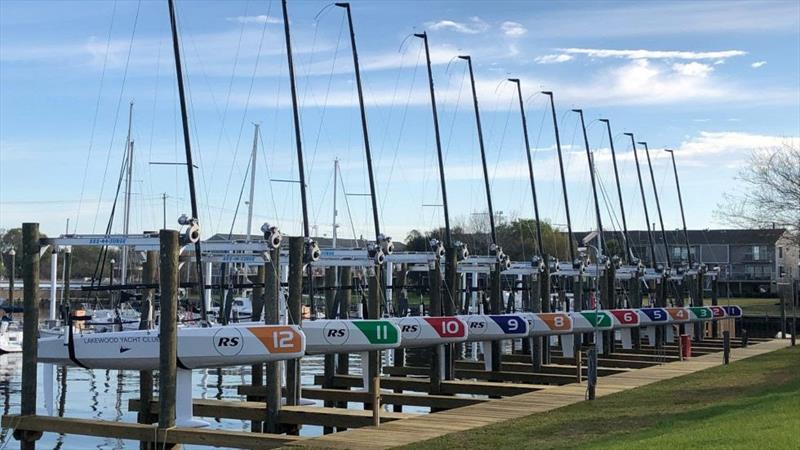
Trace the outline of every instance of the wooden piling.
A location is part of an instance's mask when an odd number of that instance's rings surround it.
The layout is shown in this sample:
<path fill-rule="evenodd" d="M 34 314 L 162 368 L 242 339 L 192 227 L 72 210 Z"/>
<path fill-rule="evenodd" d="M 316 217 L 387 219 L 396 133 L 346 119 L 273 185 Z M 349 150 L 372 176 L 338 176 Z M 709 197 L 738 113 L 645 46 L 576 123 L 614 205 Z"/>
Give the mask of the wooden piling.
<path fill-rule="evenodd" d="M 153 325 L 151 321 L 154 305 L 155 289 L 149 288 L 144 290 L 143 289 L 140 310 L 141 317 L 139 327 L 140 330 L 151 329 Z M 143 283 L 150 284 L 154 284 L 158 282 L 157 264 L 158 264 L 158 253 L 155 251 L 147 251 L 145 263 L 143 265 Z M 153 399 L 153 386 L 154 378 L 151 370 L 139 371 L 140 399 L 147 404 Z M 137 422 L 143 424 L 153 424 L 157 420 L 148 408 L 140 408 L 137 414 Z M 140 450 L 149 450 L 153 448 L 151 443 L 140 442 Z"/>
<path fill-rule="evenodd" d="M 368 304 L 367 319 L 379 319 L 381 316 L 381 289 L 380 276 L 381 272 L 380 267 L 376 266 L 373 272 L 369 274 L 368 281 Z M 372 351 L 368 353 L 368 376 L 369 384 L 368 391 L 373 395 L 379 395 L 379 386 L 375 383 L 376 378 L 380 376 L 381 351 Z M 380 407 L 379 404 L 373 403 L 363 405 L 365 409 L 376 409 Z"/>
<path fill-rule="evenodd" d="M 405 264 L 401 264 L 396 281 L 393 286 L 400 289 L 399 291 L 398 300 L 402 300 L 407 277 L 407 267 Z M 404 367 L 405 363 L 405 350 L 402 348 L 397 348 L 393 350 L 393 367 Z M 403 404 L 393 404 L 393 412 L 402 412 L 403 408 Z M 399 394 L 404 391 L 396 389 L 394 392 Z"/>
<path fill-rule="evenodd" d="M 580 312 L 583 308 L 583 275 L 579 275 L 575 277 L 573 285 L 573 311 Z M 580 382 L 581 348 L 583 343 L 583 334 L 577 332 L 574 336 L 575 365 L 578 367 L 578 382 Z"/>
<path fill-rule="evenodd" d="M 280 421 L 281 399 L 281 383 L 280 362 L 267 362 L 265 366 L 266 410 L 263 432 L 272 433 L 277 433 L 281 432 Z M 279 287 L 280 281 L 280 249 L 273 249 L 270 253 L 270 261 L 265 263 L 264 318 L 265 324 L 272 325 L 279 324 L 280 291 Z"/>
<path fill-rule="evenodd" d="M 551 301 L 550 297 L 551 287 L 550 276 L 549 255 L 545 254 L 542 256 L 544 263 L 543 269 L 539 274 L 539 294 L 541 310 L 543 312 L 551 312 Z M 542 364 L 550 364 L 551 359 L 550 354 L 549 337 L 539 337 L 538 339 L 541 349 L 541 358 Z"/>
<path fill-rule="evenodd" d="M 329 267 L 325 269 L 324 287 L 325 285 L 325 310 L 326 318 L 330 319 L 336 316 L 336 311 L 334 311 L 336 291 L 336 283 L 337 267 Z M 326 354 L 324 357 L 324 375 L 325 381 L 322 388 L 332 388 L 335 375 L 336 365 L 336 356 L 333 354 Z M 336 406 L 334 402 L 327 400 L 323 403 L 325 407 L 331 407 Z M 333 432 L 333 427 L 323 427 L 323 433 L 328 434 Z"/>
<path fill-rule="evenodd" d="M 441 316 L 442 312 L 442 301 L 441 268 L 439 258 L 434 258 L 433 266 L 429 271 L 430 298 L 429 313 L 430 316 Z M 440 368 L 440 346 L 432 346 L 431 351 L 430 376 L 430 394 L 441 394 L 441 384 L 442 378 Z"/>
<path fill-rule="evenodd" d="M 340 284 L 342 284 L 343 288 L 337 291 L 337 295 L 339 298 L 339 317 L 342 319 L 348 319 L 352 297 L 352 287 L 353 285 L 352 268 L 346 266 L 341 268 Z M 346 375 L 349 373 L 349 353 L 341 353 L 337 355 L 337 374 Z"/>
<path fill-rule="evenodd" d="M 373 387 L 372 392 L 371 390 L 373 410 L 372 408 L 373 416 L 373 427 L 380 427 L 381 404 L 380 381 L 380 376 L 377 376 L 371 379 Z"/>
<path fill-rule="evenodd" d="M 460 276 L 457 271 L 457 255 L 456 248 L 451 245 L 446 248 L 445 259 L 444 297 L 442 300 L 442 313 L 447 316 L 454 316 L 457 312 L 456 306 L 460 298 Z M 444 346 L 445 352 L 444 380 L 452 380 L 454 377 L 454 344 L 447 344 Z"/>
<path fill-rule="evenodd" d="M 32 416 L 36 414 L 37 398 L 37 370 L 39 307 L 38 297 L 40 276 L 40 256 L 39 223 L 23 223 L 22 232 L 23 272 L 23 361 L 21 387 L 21 416 Z M 20 442 L 20 449 L 25 450 L 33 450 L 41 434 L 24 431 L 19 432 L 15 430 L 14 435 Z"/>
<path fill-rule="evenodd" d="M 256 322 L 261 321 L 262 312 L 265 304 L 264 296 L 265 288 L 259 284 L 265 284 L 266 272 L 265 265 L 259 265 L 257 269 L 255 282 L 256 286 L 252 289 L 252 312 L 250 320 Z M 255 386 L 263 386 L 264 380 L 264 363 L 251 365 L 251 384 Z M 260 421 L 251 421 L 251 431 L 260 433 L 263 429 L 263 423 Z"/>
<path fill-rule="evenodd" d="M 641 281 L 637 276 L 628 281 L 629 285 L 630 299 L 630 308 L 641 308 L 642 304 L 641 285 Z M 633 347 L 636 351 L 641 349 L 641 343 L 640 328 L 632 328 L 631 333 L 633 343 Z"/>
<path fill-rule="evenodd" d="M 504 309 L 502 300 L 501 279 L 501 269 L 499 263 L 495 263 L 490 273 L 490 306 L 491 314 L 502 314 Z M 492 351 L 491 372 L 499 372 L 501 365 L 502 341 L 493 341 L 490 343 Z"/>
<path fill-rule="evenodd" d="M 724 329 L 723 333 L 723 363 L 728 366 L 730 359 L 730 331 Z"/>
<path fill-rule="evenodd" d="M 288 287 L 289 291 L 288 302 L 288 316 L 289 324 L 296 325 L 300 325 L 302 320 L 302 298 L 304 267 L 305 242 L 303 237 L 291 237 L 289 240 L 289 268 Z M 294 359 L 286 361 L 286 402 L 287 406 L 299 405 L 300 391 L 300 368 L 301 364 L 299 359 Z"/>
<path fill-rule="evenodd" d="M 160 242 L 160 323 L 159 345 L 160 350 L 159 373 L 159 430 L 165 432 L 175 426 L 176 412 L 177 362 L 177 317 L 179 274 L 178 250 L 179 244 L 179 232 L 174 230 L 161 230 L 159 234 Z M 178 445 L 164 443 L 160 448 L 177 449 Z"/>

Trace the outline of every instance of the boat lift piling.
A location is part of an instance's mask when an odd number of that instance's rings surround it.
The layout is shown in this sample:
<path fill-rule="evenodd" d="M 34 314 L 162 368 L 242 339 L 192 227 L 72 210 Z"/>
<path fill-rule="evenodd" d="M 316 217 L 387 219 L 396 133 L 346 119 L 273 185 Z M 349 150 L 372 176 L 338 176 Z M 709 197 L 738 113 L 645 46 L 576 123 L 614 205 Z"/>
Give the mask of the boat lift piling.
<path fill-rule="evenodd" d="M 159 416 L 158 427 L 166 434 L 169 429 L 176 426 L 177 371 L 177 318 L 179 274 L 179 233 L 174 230 L 161 230 L 159 234 L 160 246 L 160 298 L 159 345 L 160 351 L 159 374 Z M 162 448 L 179 448 L 179 445 L 165 443 Z"/>
<path fill-rule="evenodd" d="M 280 422 L 282 377 L 281 376 L 281 362 L 276 361 L 265 363 L 264 369 L 265 377 L 265 417 L 263 431 L 267 433 L 279 433 L 281 429 Z M 276 247 L 270 250 L 270 260 L 265 262 L 264 315 L 264 322 L 268 325 L 277 325 L 280 321 L 280 305 L 282 298 L 280 291 L 280 249 Z"/>
<path fill-rule="evenodd" d="M 140 311 L 141 315 L 139 327 L 140 330 L 151 329 L 153 326 L 153 318 L 155 291 L 152 287 L 143 291 Z M 144 370 L 139 372 L 139 384 L 140 398 L 144 404 L 149 404 L 153 398 L 153 385 L 154 379 L 152 370 Z M 153 284 L 157 282 L 157 276 L 158 252 L 150 250 L 146 252 L 146 259 L 143 265 L 143 283 Z M 152 424 L 156 422 L 156 418 L 150 412 L 149 408 L 141 408 L 137 414 L 137 422 L 143 424 Z M 153 447 L 148 442 L 140 442 L 140 450 L 149 450 Z"/>
<path fill-rule="evenodd" d="M 20 408 L 22 416 L 35 416 L 37 403 L 37 366 L 39 310 L 38 297 L 40 275 L 40 256 L 39 223 L 23 223 L 22 233 L 23 281 L 23 359 L 21 387 L 21 403 Z M 14 437 L 20 441 L 20 450 L 35 450 L 37 441 L 43 433 L 26 430 L 14 429 Z"/>

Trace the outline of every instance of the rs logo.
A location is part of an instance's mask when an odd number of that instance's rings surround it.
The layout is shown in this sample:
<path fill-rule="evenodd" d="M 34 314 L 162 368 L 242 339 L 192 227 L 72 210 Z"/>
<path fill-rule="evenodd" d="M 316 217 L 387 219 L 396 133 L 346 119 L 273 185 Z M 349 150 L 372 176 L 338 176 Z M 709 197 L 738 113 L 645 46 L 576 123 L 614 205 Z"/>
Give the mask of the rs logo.
<path fill-rule="evenodd" d="M 416 333 L 419 329 L 418 325 L 402 325 L 401 331 L 403 334 L 412 333 Z"/>
<path fill-rule="evenodd" d="M 329 329 L 328 328 L 326 337 L 344 337 L 345 335 L 346 330 L 344 329 Z"/>
<path fill-rule="evenodd" d="M 470 329 L 481 329 L 485 328 L 485 323 L 483 322 L 470 322 Z"/>
<path fill-rule="evenodd" d="M 218 339 L 217 346 L 220 347 L 235 347 L 239 345 L 239 338 L 237 337 L 221 337 Z"/>
<path fill-rule="evenodd" d="M 228 327 L 221 327 L 214 333 L 213 340 L 214 348 L 221 356 L 236 356 L 242 351 L 243 345 L 243 338 L 241 333 L 238 328 Z"/>

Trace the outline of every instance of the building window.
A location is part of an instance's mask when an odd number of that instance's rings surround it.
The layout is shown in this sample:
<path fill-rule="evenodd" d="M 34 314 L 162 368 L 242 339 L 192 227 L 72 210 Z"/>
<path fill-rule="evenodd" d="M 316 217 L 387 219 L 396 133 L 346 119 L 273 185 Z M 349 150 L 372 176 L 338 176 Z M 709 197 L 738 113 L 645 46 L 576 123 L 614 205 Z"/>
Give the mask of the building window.
<path fill-rule="evenodd" d="M 785 275 L 785 270 L 783 265 L 779 266 L 779 276 L 780 278 L 784 278 L 786 274 Z"/>
<path fill-rule="evenodd" d="M 760 258 L 760 247 L 758 246 L 754 246 L 752 247 L 753 255 L 753 259 L 754 261 L 758 261 Z"/>
<path fill-rule="evenodd" d="M 778 247 L 778 258 L 783 258 L 783 247 Z"/>

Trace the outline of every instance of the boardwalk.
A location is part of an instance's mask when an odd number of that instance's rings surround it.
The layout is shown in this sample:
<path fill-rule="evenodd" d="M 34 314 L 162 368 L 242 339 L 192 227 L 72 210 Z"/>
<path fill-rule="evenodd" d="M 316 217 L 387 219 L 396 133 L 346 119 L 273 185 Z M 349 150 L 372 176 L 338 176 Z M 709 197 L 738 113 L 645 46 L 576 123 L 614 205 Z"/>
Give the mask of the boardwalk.
<path fill-rule="evenodd" d="M 314 438 L 295 441 L 287 445 L 332 448 L 385 449 L 409 444 L 438 437 L 447 434 L 466 430 L 567 406 L 584 400 L 586 385 L 574 383 L 544 389 L 427 415 L 393 421 L 377 428 L 371 427 L 360 428 Z M 603 396 L 696 372 L 722 364 L 722 353 L 715 353 L 684 360 L 602 377 L 598 383 L 596 396 Z M 731 349 L 731 362 L 774 351 L 789 346 L 788 340 L 774 340 L 741 348 Z"/>

